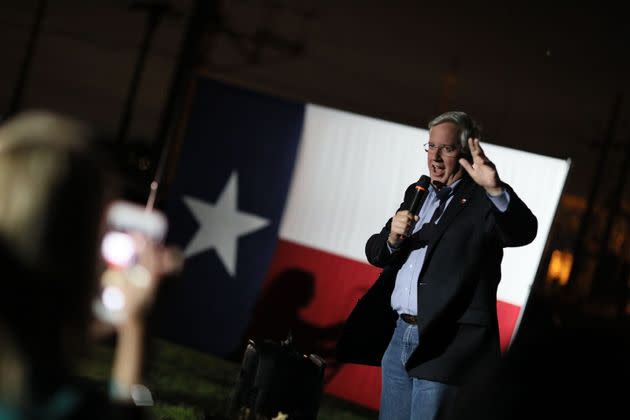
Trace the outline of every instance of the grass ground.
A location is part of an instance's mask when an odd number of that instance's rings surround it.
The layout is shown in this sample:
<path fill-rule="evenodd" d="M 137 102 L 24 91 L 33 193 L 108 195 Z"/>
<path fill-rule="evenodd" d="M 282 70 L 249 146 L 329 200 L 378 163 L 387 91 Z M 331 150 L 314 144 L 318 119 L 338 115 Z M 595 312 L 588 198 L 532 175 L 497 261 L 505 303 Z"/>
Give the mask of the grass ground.
<path fill-rule="evenodd" d="M 239 371 L 240 365 L 162 340 L 151 340 L 150 345 L 150 357 L 148 361 L 146 384 L 152 391 L 155 405 L 151 410 L 154 418 L 158 420 L 187 420 L 222 419 L 226 411 L 230 396 Z M 318 413 L 318 420 L 373 420 L 378 417 L 376 412 L 340 399 L 324 394 Z M 101 386 L 106 387 L 110 372 L 112 356 L 112 347 L 107 345 L 100 345 L 90 352 L 90 356 L 81 363 L 79 372 L 81 376 Z"/>

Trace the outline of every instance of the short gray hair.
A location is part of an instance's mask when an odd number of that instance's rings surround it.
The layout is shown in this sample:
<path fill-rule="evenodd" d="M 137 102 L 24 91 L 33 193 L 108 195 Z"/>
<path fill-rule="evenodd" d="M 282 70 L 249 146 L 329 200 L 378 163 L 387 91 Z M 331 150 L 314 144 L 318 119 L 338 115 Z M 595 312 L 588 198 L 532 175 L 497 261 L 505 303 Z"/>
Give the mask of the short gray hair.
<path fill-rule="evenodd" d="M 468 138 L 480 138 L 481 132 L 480 126 L 467 113 L 460 111 L 448 111 L 436 117 L 428 123 L 429 130 L 435 126 L 447 122 L 455 123 L 459 128 L 460 137 L 459 140 L 461 153 L 466 157 L 470 157 L 471 155 L 468 143 Z"/>

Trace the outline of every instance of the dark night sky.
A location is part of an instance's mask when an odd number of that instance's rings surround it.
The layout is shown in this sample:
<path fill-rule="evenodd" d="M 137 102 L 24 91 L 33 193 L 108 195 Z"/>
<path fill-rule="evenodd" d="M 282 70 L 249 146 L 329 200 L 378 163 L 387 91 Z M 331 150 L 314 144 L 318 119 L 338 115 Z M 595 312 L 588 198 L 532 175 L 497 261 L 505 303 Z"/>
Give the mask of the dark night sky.
<path fill-rule="evenodd" d="M 609 193 L 607 178 L 617 179 L 630 134 L 629 59 L 626 46 L 630 30 L 621 11 L 601 3 L 550 5 L 465 2 L 377 1 L 342 0 L 310 1 L 231 0 L 218 2 L 219 24 L 204 40 L 203 60 L 206 72 L 214 77 L 284 97 L 308 101 L 423 128 L 435 114 L 451 107 L 466 110 L 482 122 L 489 142 L 574 161 L 565 191 L 585 196 L 595 181 L 602 186 L 602 197 Z M 48 107 L 76 115 L 115 133 L 144 27 L 144 15 L 128 10 L 126 1 L 99 1 L 60 0 L 49 2 L 25 91 L 23 107 Z M 181 15 L 166 18 L 158 28 L 140 87 L 130 137 L 150 144 L 156 133 L 192 0 L 171 1 Z M 38 1 L 3 0 L 0 18 L 0 45 L 5 55 L 0 70 L 0 104 L 9 104 Z M 603 178 L 595 179 L 595 168 L 614 100 L 617 94 L 625 94 Z"/>

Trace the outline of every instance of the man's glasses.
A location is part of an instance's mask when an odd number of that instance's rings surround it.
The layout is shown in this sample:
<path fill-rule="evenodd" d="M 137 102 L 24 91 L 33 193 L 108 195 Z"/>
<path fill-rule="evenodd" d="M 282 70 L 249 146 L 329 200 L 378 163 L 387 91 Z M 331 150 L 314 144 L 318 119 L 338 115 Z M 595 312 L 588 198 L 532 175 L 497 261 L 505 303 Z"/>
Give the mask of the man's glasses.
<path fill-rule="evenodd" d="M 457 145 L 441 145 L 439 146 L 435 144 L 429 142 L 424 144 L 424 150 L 428 153 L 436 154 L 439 150 L 443 156 L 453 157 L 457 155 L 459 148 Z"/>

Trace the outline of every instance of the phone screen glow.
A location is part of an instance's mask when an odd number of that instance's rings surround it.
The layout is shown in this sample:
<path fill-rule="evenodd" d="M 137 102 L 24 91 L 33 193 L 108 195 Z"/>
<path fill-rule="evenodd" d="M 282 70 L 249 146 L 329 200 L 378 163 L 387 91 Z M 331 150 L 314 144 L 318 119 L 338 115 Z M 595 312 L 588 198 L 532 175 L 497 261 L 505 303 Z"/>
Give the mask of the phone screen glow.
<path fill-rule="evenodd" d="M 108 264 L 117 267 L 128 267 L 133 261 L 135 257 L 135 246 L 133 238 L 127 233 L 111 231 L 107 233 L 103 239 L 101 250 L 103 257 Z"/>

